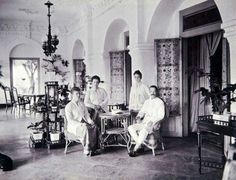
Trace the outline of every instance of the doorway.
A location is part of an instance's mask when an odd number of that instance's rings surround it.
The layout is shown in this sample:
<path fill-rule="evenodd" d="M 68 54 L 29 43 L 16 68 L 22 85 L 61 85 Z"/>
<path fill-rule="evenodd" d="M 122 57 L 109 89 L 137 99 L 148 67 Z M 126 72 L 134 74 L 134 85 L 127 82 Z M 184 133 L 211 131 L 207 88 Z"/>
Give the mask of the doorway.
<path fill-rule="evenodd" d="M 40 65 L 39 62 L 39 58 L 11 58 L 10 61 L 11 84 L 11 87 L 16 87 L 18 91 L 19 94 L 35 94 L 39 93 L 39 69 Z"/>
<path fill-rule="evenodd" d="M 203 87 L 212 91 L 217 91 L 217 89 L 213 89 L 214 86 L 221 89 L 222 85 L 222 48 L 223 50 L 222 41 L 222 31 L 217 31 L 219 32 L 215 32 L 198 36 L 192 37 L 186 39 L 187 47 L 187 68 L 188 78 L 187 82 L 188 86 L 188 105 L 189 103 L 188 110 L 189 111 L 188 118 L 189 119 L 188 126 L 188 133 L 196 132 L 197 128 L 196 122 L 199 115 L 207 115 L 212 114 L 212 108 L 211 103 L 207 104 L 204 104 L 203 98 L 199 92 L 196 92 L 202 87 Z M 209 45 L 208 41 L 212 40 L 213 35 L 217 40 L 214 44 L 215 48 L 211 48 L 214 46 Z"/>

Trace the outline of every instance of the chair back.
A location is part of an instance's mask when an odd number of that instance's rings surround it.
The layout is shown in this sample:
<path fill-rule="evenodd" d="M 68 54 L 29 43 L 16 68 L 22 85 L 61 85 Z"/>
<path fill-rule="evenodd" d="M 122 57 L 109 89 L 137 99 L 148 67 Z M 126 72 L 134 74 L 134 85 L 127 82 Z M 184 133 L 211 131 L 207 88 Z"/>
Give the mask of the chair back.
<path fill-rule="evenodd" d="M 11 104 L 11 106 L 14 102 L 12 95 L 11 89 L 9 87 L 5 86 L 4 88 L 4 92 L 5 96 L 6 104 Z"/>
<path fill-rule="evenodd" d="M 18 102 L 19 104 L 19 99 L 18 92 L 16 87 L 12 87 L 12 95 L 14 102 Z"/>

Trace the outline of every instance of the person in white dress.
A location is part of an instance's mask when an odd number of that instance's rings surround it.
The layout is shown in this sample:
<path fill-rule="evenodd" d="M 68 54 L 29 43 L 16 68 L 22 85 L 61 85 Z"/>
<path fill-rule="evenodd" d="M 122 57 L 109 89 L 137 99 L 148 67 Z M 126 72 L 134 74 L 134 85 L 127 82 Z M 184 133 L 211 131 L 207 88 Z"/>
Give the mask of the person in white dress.
<path fill-rule="evenodd" d="M 84 154 L 88 155 L 92 155 L 96 150 L 98 147 L 98 139 L 99 135 L 98 134 L 98 130 L 95 124 L 91 118 L 90 117 L 86 107 L 80 97 L 80 90 L 77 86 L 71 89 L 72 99 L 66 106 L 65 109 L 65 115 L 68 123 L 67 124 L 67 131 L 77 136 L 78 138 L 81 142 L 84 148 Z"/>
<path fill-rule="evenodd" d="M 129 110 L 131 113 L 132 121 L 136 117 L 139 111 L 142 107 L 146 99 L 147 100 L 150 96 L 149 87 L 142 83 L 141 78 L 142 80 L 142 73 L 138 70 L 137 70 L 133 73 L 134 81 L 134 82 L 131 87 L 129 102 Z"/>
<path fill-rule="evenodd" d="M 153 85 L 151 86 L 150 87 L 150 91 L 151 97 L 147 100 L 144 103 L 136 118 L 137 121 L 138 122 L 128 127 L 128 131 L 131 136 L 135 142 L 136 144 L 133 150 L 130 151 L 129 154 L 132 157 L 136 156 L 137 152 L 138 148 L 139 149 L 146 139 L 149 133 L 152 132 L 153 128 L 165 117 L 165 105 L 162 99 L 158 98 L 157 95 L 157 87 Z"/>

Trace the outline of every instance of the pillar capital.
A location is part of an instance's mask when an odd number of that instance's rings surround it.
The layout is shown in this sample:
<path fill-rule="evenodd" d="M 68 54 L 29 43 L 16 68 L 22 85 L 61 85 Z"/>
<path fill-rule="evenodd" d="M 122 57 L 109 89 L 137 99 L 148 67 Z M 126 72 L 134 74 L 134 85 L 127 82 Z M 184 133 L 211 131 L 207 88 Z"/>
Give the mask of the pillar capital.
<path fill-rule="evenodd" d="M 225 34 L 224 32 L 224 37 L 228 38 L 226 39 L 230 39 L 232 38 L 236 40 L 236 19 L 234 19 L 224 22 L 221 26 L 223 30 L 224 28 Z"/>
<path fill-rule="evenodd" d="M 129 48 L 131 52 L 132 51 L 134 50 L 147 51 L 153 51 L 154 49 L 154 44 L 152 43 L 139 43 L 137 44 L 131 44 Z"/>

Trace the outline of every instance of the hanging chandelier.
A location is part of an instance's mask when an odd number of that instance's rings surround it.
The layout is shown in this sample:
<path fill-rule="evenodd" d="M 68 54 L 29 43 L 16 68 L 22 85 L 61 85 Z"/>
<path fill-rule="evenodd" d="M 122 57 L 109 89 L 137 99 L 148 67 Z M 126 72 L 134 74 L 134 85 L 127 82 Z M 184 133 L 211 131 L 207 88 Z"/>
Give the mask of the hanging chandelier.
<path fill-rule="evenodd" d="M 59 39 L 58 41 L 57 35 L 53 35 L 52 37 L 51 30 L 50 18 L 51 16 L 50 11 L 50 7 L 54 4 L 49 1 L 45 3 L 44 3 L 48 8 L 48 15 L 47 13 L 48 19 L 48 29 L 47 40 L 43 42 L 42 49 L 44 50 L 44 54 L 47 56 L 50 56 L 56 51 L 57 47 L 58 43 L 59 45 Z"/>

